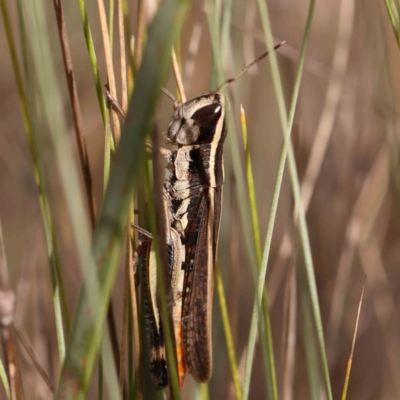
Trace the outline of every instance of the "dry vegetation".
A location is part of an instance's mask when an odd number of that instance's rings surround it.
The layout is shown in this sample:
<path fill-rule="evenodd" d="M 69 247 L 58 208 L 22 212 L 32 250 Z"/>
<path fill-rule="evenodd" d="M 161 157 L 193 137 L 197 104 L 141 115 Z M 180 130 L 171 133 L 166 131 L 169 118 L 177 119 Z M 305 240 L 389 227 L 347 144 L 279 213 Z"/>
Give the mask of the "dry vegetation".
<path fill-rule="evenodd" d="M 366 284 L 348 391 L 348 399 L 400 399 L 400 322 L 399 315 L 400 271 L 399 122 L 400 52 L 383 2 L 321 0 L 316 3 L 292 131 L 292 141 L 301 187 L 316 280 L 333 398 L 338 399 L 342 394 L 360 298 L 365 276 Z M 14 328 L 26 339 L 53 387 L 57 387 L 61 369 L 59 359 L 51 278 L 44 226 L 34 176 L 34 170 L 19 102 L 4 24 L 0 23 L 1 72 L 0 77 L 0 213 L 9 278 L 2 269 L 1 313 L 7 300 L 6 280 L 15 295 Z M 265 237 L 282 144 L 282 130 L 269 61 L 264 60 L 225 92 L 231 94 L 229 112 L 234 123 L 225 150 L 225 187 L 219 251 L 219 265 L 225 292 L 240 379 L 242 383 L 255 289 L 251 266 L 257 264 L 246 187 L 242 184 L 246 173 L 240 121 L 240 103 L 246 112 L 250 155 L 253 170 L 261 243 Z M 311 310 L 304 264 L 303 247 L 299 234 L 289 174 L 285 172 L 279 201 L 266 279 L 279 399 L 326 399 L 323 371 Z M 35 117 L 35 128 L 52 216 L 68 310 L 72 316 L 82 282 L 82 264 L 64 183 L 57 158 L 64 155 L 55 151 L 46 112 L 47 107 L 66 123 L 65 128 L 74 151 L 76 168 L 81 169 L 53 4 L 47 1 L 44 21 L 51 59 L 43 61 L 43 69 L 55 68 L 58 87 L 48 87 L 46 96 L 40 89 L 40 77 L 31 60 L 34 45 L 39 39 L 29 30 L 26 43 L 29 69 L 34 90 L 29 106 Z M 178 57 L 181 61 L 184 87 L 188 98 L 216 87 L 221 79 L 214 69 L 221 63 L 225 77 L 230 77 L 267 48 L 256 0 L 222 1 L 220 21 L 213 0 L 190 4 L 179 40 Z M 64 1 L 63 5 L 91 173 L 96 213 L 102 209 L 104 162 L 104 127 L 97 97 L 77 3 Z M 309 6 L 308 2 L 268 1 L 274 44 L 284 39 L 288 43 L 276 53 L 287 109 L 290 104 Z M 219 302 L 215 292 L 213 340 L 214 372 L 208 387 L 210 399 L 235 398 Z M 14 334 L 20 381 L 26 399 L 51 398 L 51 393 L 20 340 Z M 119 343 L 122 337 L 125 276 L 123 249 L 112 292 L 112 303 Z M 272 389 L 267 385 L 261 346 L 257 341 L 252 373 L 249 399 L 265 399 Z M 88 15 L 99 65 L 101 84 L 108 81 L 97 3 L 87 1 Z M 28 93 L 21 38 L 21 28 L 16 2 L 6 0 L 25 87 Z M 154 119 L 161 133 L 166 129 L 173 106 L 167 98 L 161 97 Z M 121 80 L 116 8 L 113 52 L 118 98 L 121 103 Z M 209 24 L 220 23 L 224 52 L 213 58 Z M 129 25 L 138 51 L 138 1 L 129 2 Z M 181 394 L 184 399 L 205 395 L 189 376 Z M 26 27 L 36 7 L 42 13 L 41 2 L 21 1 Z M 156 10 L 158 1 L 143 0 L 146 25 Z M 98 366 L 96 362 L 88 397 L 95 399 L 98 395 Z M 62 99 L 62 108 L 52 107 L 52 89 Z M 172 70 L 164 86 L 174 93 L 175 81 Z M 133 393 L 127 364 L 125 397 Z M 81 173 L 81 192 L 78 197 L 86 196 L 84 179 Z M 127 333 L 127 342 L 134 343 L 131 328 Z M 3 345 L 7 343 L 7 330 L 3 331 Z M 1 358 L 6 365 L 5 351 L 2 347 Z M 0 398 L 7 398 L 0 384 Z M 104 399 L 109 397 L 104 380 Z M 106 375 L 109 364 L 102 365 Z M 231 16 L 226 16 L 232 2 Z"/>

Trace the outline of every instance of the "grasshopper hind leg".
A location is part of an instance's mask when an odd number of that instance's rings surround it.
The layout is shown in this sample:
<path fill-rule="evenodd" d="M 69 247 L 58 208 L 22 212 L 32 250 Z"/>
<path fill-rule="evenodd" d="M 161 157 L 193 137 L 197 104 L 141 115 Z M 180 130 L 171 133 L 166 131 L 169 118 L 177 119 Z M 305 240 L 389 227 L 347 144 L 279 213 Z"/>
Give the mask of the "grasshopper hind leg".
<path fill-rule="evenodd" d="M 157 269 L 155 255 L 152 249 L 152 239 L 146 238 L 141 243 L 138 250 L 138 266 L 142 271 L 143 298 L 144 302 L 145 322 L 149 344 L 150 351 L 149 370 L 152 380 L 160 387 L 166 387 L 168 384 L 168 376 L 164 338 L 161 318 L 157 304 Z"/>

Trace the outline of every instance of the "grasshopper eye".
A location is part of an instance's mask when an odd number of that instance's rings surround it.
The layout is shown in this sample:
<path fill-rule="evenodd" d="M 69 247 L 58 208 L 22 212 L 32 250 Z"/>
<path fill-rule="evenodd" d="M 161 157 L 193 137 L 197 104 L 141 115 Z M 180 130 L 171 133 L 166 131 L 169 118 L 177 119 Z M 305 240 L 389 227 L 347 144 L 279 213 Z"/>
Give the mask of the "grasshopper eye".
<path fill-rule="evenodd" d="M 198 110 L 193 114 L 191 118 L 199 127 L 211 127 L 216 125 L 221 116 L 222 106 L 216 102 L 215 104 L 211 104 L 203 107 Z"/>

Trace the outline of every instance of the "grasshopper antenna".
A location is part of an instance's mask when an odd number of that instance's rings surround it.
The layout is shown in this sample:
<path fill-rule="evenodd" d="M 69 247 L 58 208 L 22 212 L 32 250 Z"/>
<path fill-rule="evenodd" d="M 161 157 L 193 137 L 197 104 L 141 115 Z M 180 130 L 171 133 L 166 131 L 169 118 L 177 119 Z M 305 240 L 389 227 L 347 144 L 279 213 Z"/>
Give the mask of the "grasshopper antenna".
<path fill-rule="evenodd" d="M 173 94 L 171 93 L 166 89 L 162 87 L 161 88 L 161 89 L 166 96 L 170 98 L 173 102 L 174 111 L 175 110 L 179 107 L 180 104 Z"/>
<path fill-rule="evenodd" d="M 286 41 L 283 41 L 278 44 L 271 50 L 268 51 L 261 55 L 241 70 L 238 74 L 233 77 L 228 79 L 221 85 L 215 90 L 212 92 L 215 93 L 221 91 L 224 87 L 233 82 L 246 71 L 254 65 L 256 64 L 271 53 L 271 52 L 276 50 L 286 43 Z"/>

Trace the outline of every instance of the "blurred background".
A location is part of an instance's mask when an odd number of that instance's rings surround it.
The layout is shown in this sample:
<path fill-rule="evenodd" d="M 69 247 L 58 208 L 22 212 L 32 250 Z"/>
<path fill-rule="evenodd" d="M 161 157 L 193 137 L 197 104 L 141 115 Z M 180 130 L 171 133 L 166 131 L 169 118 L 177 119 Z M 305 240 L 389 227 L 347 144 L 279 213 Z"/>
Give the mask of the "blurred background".
<path fill-rule="evenodd" d="M 316 3 L 292 132 L 292 141 L 301 185 L 318 291 L 333 397 L 338 399 L 342 391 L 364 278 L 366 283 L 350 380 L 348 397 L 352 399 L 400 399 L 400 340 L 399 301 L 400 274 L 399 163 L 400 159 L 399 128 L 400 52 L 383 2 L 321 0 Z M 56 385 L 59 367 L 50 275 L 43 224 L 33 170 L 3 20 L 0 24 L 0 211 L 11 286 L 16 295 L 15 326 L 27 339 L 52 383 Z M 234 122 L 225 150 L 225 185 L 219 249 L 219 257 L 240 374 L 243 373 L 254 291 L 250 264 L 255 262 L 251 231 L 244 229 L 234 165 L 238 156 L 244 173 L 244 153 L 240 122 L 240 104 L 246 112 L 249 146 L 253 170 L 261 240 L 264 241 L 279 159 L 283 142 L 278 108 L 268 60 L 263 60 L 229 88 L 231 95 L 228 113 Z M 285 173 L 278 209 L 266 281 L 279 395 L 283 399 L 325 398 L 321 364 L 318 355 L 310 359 L 305 350 L 304 328 L 306 317 L 302 311 L 301 281 L 304 277 L 303 255 L 298 233 L 289 174 Z M 222 16 L 231 6 L 231 17 L 225 54 L 216 62 L 212 52 L 209 24 L 216 6 L 212 1 L 194 1 L 190 6 L 180 41 L 180 56 L 186 93 L 189 98 L 217 87 L 220 83 L 213 72 L 218 61 L 223 63 L 226 78 L 232 76 L 266 49 L 257 1 L 220 1 Z M 64 10 L 94 187 L 96 208 L 100 210 L 103 188 L 104 128 L 97 100 L 77 3 L 63 2 Z M 65 199 L 50 142 L 44 133 L 38 137 L 55 228 L 69 311 L 73 310 L 81 283 L 81 272 Z M 303 1 L 272 0 L 267 2 L 275 44 L 286 39 L 286 45 L 276 51 L 287 107 L 290 102 L 309 4 Z M 215 294 L 214 309 L 214 373 L 209 385 L 211 399 L 234 397 L 219 304 Z M 55 69 L 59 72 L 57 89 L 64 100 L 63 118 L 67 120 L 71 141 L 76 149 L 72 116 L 53 6 L 49 1 L 46 25 Z M 25 397 L 29 399 L 50 398 L 50 394 L 24 349 L 19 348 Z M 88 2 L 88 15 L 99 63 L 101 81 L 105 84 L 107 79 L 98 10 L 94 2 Z M 250 390 L 250 399 L 268 398 L 260 346 L 257 344 Z M 124 270 L 121 262 L 114 288 L 113 303 L 119 337 L 121 333 Z M 156 119 L 161 131 L 165 131 L 172 111 L 171 100 L 162 97 Z M 20 64 L 19 22 L 15 3 L 7 1 Z M 322 385 L 312 388 L 307 371 L 309 363 L 316 363 Z M 138 5 L 136 1 L 128 1 L 131 31 L 136 33 Z M 148 22 L 157 8 L 157 1 L 142 0 Z M 189 376 L 183 390 L 183 398 L 193 398 L 193 381 Z M 175 92 L 175 80 L 171 72 L 166 88 Z M 236 141 L 239 153 L 233 151 L 232 141 Z M 89 398 L 95 398 L 93 387 Z M 115 38 L 115 54 L 119 46 Z M 6 396 L 0 387 L 0 397 Z"/>

